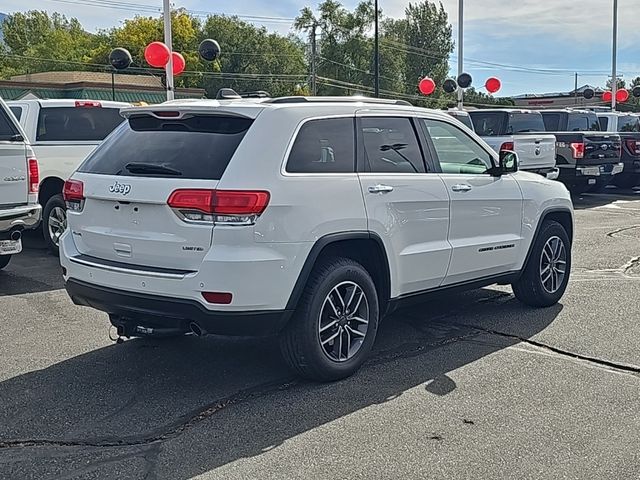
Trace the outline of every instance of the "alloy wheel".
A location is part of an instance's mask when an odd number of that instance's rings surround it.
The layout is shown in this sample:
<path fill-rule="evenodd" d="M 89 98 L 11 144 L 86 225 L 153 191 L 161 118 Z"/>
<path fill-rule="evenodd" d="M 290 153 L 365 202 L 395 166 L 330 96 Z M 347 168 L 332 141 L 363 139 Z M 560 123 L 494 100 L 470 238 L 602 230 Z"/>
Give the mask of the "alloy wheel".
<path fill-rule="evenodd" d="M 67 219 L 66 210 L 60 207 L 54 207 L 51 211 L 48 218 L 47 222 L 48 226 L 48 230 L 51 241 L 56 247 L 59 246 L 60 236 L 63 234 L 67 227 Z"/>
<path fill-rule="evenodd" d="M 322 350 L 329 359 L 338 362 L 344 362 L 352 358 L 361 348 L 367 333 L 370 319 L 370 313 L 368 300 L 363 290 L 357 283 L 350 281 L 345 281 L 334 287 L 325 298 L 320 312 L 318 324 L 318 334 Z"/>
<path fill-rule="evenodd" d="M 540 280 L 545 291 L 550 294 L 556 293 L 562 286 L 566 275 L 567 261 L 567 253 L 563 240 L 557 236 L 553 236 L 548 239 L 543 248 L 540 260 Z"/>

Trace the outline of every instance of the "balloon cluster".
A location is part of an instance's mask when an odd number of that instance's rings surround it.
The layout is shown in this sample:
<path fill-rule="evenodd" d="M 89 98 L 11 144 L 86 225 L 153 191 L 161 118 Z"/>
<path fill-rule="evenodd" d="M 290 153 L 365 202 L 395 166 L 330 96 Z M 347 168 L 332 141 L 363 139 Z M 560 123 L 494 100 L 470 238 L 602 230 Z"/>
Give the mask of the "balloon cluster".
<path fill-rule="evenodd" d="M 626 102 L 630 98 L 630 94 L 628 90 L 624 89 L 620 89 L 616 91 L 616 100 L 618 103 L 622 103 Z M 613 97 L 612 91 L 605 91 L 602 95 L 602 100 L 605 102 L 611 102 Z M 640 89 L 636 90 L 637 86 L 633 90 L 633 95 L 637 97 L 640 96 Z"/>
<path fill-rule="evenodd" d="M 163 42 L 155 41 L 146 46 L 144 53 L 145 60 L 151 66 L 157 68 L 165 68 L 171 57 L 173 68 L 173 75 L 177 76 L 184 72 L 186 65 L 186 61 L 182 54 L 175 52 L 171 52 L 169 48 Z M 116 48 L 111 51 L 109 58 L 111 65 L 117 70 L 123 70 L 129 67 L 133 61 L 130 52 L 123 48 Z M 200 57 L 207 61 L 214 61 L 220 56 L 221 50 L 219 44 L 215 40 L 209 39 L 205 39 L 200 44 L 198 50 Z"/>
<path fill-rule="evenodd" d="M 184 57 L 179 52 L 171 52 L 169 48 L 163 42 L 156 41 L 147 45 L 144 52 L 145 59 L 150 66 L 157 68 L 164 68 L 169 63 L 170 57 L 172 61 L 172 71 L 175 76 L 180 75 L 185 70 L 186 64 Z"/>
<path fill-rule="evenodd" d="M 442 86 L 444 91 L 447 93 L 454 93 L 458 88 L 465 89 L 471 86 L 472 82 L 472 77 L 467 73 L 462 73 L 456 78 L 458 79 L 449 78 L 444 81 Z M 434 93 L 436 89 L 436 83 L 431 77 L 422 78 L 417 86 L 421 94 L 426 95 L 430 95 Z M 501 88 L 501 81 L 495 77 L 491 77 L 486 80 L 484 87 L 491 94 L 498 92 Z"/>

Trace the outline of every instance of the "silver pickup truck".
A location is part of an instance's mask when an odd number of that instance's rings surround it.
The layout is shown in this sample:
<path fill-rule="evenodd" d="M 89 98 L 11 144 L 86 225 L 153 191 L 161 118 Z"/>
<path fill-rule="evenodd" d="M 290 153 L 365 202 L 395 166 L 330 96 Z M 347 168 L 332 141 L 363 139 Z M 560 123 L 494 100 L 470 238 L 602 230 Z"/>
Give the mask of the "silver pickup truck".
<path fill-rule="evenodd" d="M 536 172 L 552 180 L 558 179 L 559 171 L 556 165 L 556 139 L 554 135 L 546 133 L 543 118 L 540 112 L 531 110 L 501 109 L 472 110 L 469 113 L 476 133 L 498 153 L 502 150 L 514 151 L 518 154 L 520 170 Z"/>
<path fill-rule="evenodd" d="M 38 203 L 39 169 L 33 150 L 28 142 L 25 134 L 5 103 L 0 98 L 0 270 L 9 264 L 11 256 L 22 252 L 22 231 L 33 228 L 40 222 L 41 208 Z"/>

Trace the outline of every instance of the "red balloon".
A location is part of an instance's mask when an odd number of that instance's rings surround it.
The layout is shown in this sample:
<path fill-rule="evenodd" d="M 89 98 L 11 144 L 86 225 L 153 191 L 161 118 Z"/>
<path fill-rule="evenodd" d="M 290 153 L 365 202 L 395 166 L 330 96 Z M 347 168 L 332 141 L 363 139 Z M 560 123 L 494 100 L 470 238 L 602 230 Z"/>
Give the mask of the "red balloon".
<path fill-rule="evenodd" d="M 489 77 L 485 83 L 485 87 L 489 93 L 494 93 L 498 92 L 501 88 L 501 82 L 498 78 L 494 77 Z"/>
<path fill-rule="evenodd" d="M 435 91 L 436 85 L 433 79 L 432 79 L 428 77 L 424 77 L 419 83 L 419 91 L 424 95 L 430 95 Z"/>
<path fill-rule="evenodd" d="M 150 66 L 158 68 L 162 68 L 166 66 L 169 61 L 170 51 L 168 47 L 164 43 L 160 42 L 151 42 L 145 49 L 144 55 L 147 62 Z"/>
<path fill-rule="evenodd" d="M 610 91 L 604 91 L 602 95 L 602 100 L 605 102 L 611 102 L 612 98 L 612 92 Z"/>
<path fill-rule="evenodd" d="M 616 97 L 617 102 L 622 103 L 626 102 L 629 98 L 629 94 L 628 90 L 624 89 L 617 90 Z"/>
<path fill-rule="evenodd" d="M 173 75 L 177 76 L 184 72 L 186 66 L 186 62 L 184 58 L 180 53 L 176 52 L 172 52 L 173 70 Z"/>

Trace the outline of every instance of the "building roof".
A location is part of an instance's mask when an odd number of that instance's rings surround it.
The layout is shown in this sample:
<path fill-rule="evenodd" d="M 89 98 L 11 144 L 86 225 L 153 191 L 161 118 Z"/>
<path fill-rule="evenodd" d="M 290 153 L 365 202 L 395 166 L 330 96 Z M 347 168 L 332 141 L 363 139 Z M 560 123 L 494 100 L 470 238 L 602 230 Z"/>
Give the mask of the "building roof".
<path fill-rule="evenodd" d="M 599 87 L 592 86 L 587 84 L 588 85 L 584 85 L 576 90 L 572 90 L 568 92 L 555 92 L 535 94 L 523 94 L 510 97 L 516 99 L 539 98 L 567 97 L 571 97 L 578 93 L 578 95 L 582 95 L 587 88 L 594 90 L 596 95 L 600 94 L 605 91 Z"/>
<path fill-rule="evenodd" d="M 15 82 L 31 82 L 64 85 L 64 84 L 85 83 L 111 84 L 112 78 L 111 72 L 70 71 L 52 71 L 13 76 L 9 79 Z M 164 89 L 160 77 L 156 77 L 151 75 L 137 75 L 121 73 L 115 74 L 115 80 L 118 85 L 125 86 L 147 87 Z"/>

